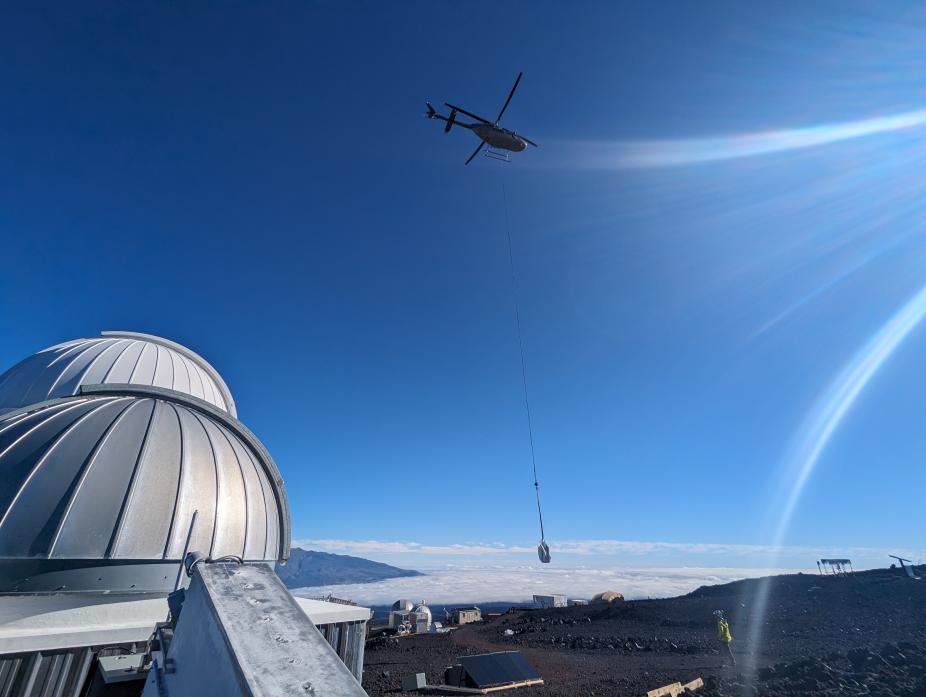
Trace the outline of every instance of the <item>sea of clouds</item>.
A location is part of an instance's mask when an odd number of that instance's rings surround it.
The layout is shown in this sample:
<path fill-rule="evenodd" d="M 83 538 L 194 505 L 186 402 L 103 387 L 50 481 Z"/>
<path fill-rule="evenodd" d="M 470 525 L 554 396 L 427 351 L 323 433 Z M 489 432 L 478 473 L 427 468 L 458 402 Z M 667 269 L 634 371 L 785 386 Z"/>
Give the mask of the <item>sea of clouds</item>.
<path fill-rule="evenodd" d="M 564 594 L 572 598 L 589 598 L 605 589 L 622 592 L 627 599 L 676 596 L 690 592 L 700 586 L 718 584 L 740 579 L 783 573 L 794 573 L 793 569 L 689 568 L 570 568 L 525 566 L 521 567 L 450 567 L 422 569 L 424 576 L 396 578 L 372 583 L 331 585 L 296 589 L 293 594 L 308 597 L 333 596 L 352 599 L 362 605 L 386 605 L 402 597 L 437 604 L 464 604 L 484 602 L 529 602 L 534 594 Z"/>
<path fill-rule="evenodd" d="M 919 563 L 926 557 L 926 551 L 919 549 L 817 546 L 777 546 L 757 544 L 695 543 L 596 539 L 592 540 L 549 540 L 555 566 L 576 569 L 656 568 L 661 567 L 680 570 L 696 568 L 754 570 L 773 568 L 790 568 L 816 572 L 815 561 L 821 558 L 850 558 L 857 569 L 883 566 L 890 562 L 887 554 L 898 554 Z M 537 565 L 537 553 L 534 545 L 481 542 L 434 544 L 406 541 L 320 539 L 297 539 L 292 542 L 293 547 L 362 557 L 402 567 L 415 569 L 524 567 Z"/>
<path fill-rule="evenodd" d="M 401 597 L 441 604 L 530 601 L 533 594 L 565 594 L 572 598 L 588 598 L 606 589 L 619 592 L 629 599 L 683 595 L 701 586 L 782 573 L 817 573 L 816 560 L 822 558 L 851 558 L 856 569 L 886 566 L 890 561 L 886 554 L 897 554 L 919 562 L 926 557 L 924 549 L 896 550 L 868 547 L 774 546 L 751 544 L 691 543 L 602 539 L 550 541 L 553 564 L 539 565 L 534 545 L 481 542 L 434 544 L 407 541 L 314 539 L 294 539 L 293 547 L 361 557 L 423 572 L 424 576 L 396 578 L 372 583 L 330 585 L 304 588 L 294 591 L 298 596 L 317 597 L 330 594 L 366 605 L 385 605 Z"/>

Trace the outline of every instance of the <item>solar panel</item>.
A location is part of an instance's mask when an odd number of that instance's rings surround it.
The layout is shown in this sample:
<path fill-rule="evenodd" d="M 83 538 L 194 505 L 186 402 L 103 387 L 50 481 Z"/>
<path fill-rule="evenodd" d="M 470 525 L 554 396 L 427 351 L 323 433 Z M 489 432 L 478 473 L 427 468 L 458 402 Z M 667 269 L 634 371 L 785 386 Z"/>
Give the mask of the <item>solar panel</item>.
<path fill-rule="evenodd" d="M 541 679 L 540 675 L 527 661 L 519 651 L 506 651 L 485 654 L 459 657 L 456 661 L 463 666 L 468 679 L 475 687 L 484 688 L 510 683 Z"/>

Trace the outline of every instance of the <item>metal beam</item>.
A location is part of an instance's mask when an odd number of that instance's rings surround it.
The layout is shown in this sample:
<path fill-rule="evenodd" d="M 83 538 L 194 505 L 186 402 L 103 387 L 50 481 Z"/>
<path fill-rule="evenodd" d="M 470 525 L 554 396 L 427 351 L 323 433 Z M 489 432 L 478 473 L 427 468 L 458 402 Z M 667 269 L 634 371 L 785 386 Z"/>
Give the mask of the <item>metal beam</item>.
<path fill-rule="evenodd" d="M 143 697 L 194 695 L 198 697 L 281 697 L 291 695 L 315 695 L 329 697 L 367 697 L 361 685 L 312 623 L 273 571 L 263 564 L 200 563 L 195 566 L 165 663 L 151 670 Z"/>

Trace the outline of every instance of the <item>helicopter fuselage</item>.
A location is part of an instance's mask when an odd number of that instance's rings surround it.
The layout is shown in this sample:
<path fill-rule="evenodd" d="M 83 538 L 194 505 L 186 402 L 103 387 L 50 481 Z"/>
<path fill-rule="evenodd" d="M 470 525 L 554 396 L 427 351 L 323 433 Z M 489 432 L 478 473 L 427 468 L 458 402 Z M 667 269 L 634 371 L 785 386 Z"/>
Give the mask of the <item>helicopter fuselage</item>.
<path fill-rule="evenodd" d="M 506 101 L 494 122 L 470 112 L 458 106 L 445 102 L 445 106 L 451 109 L 449 116 L 439 114 L 430 102 L 426 102 L 427 111 L 424 116 L 446 122 L 443 129 L 445 134 L 450 132 L 454 126 L 471 130 L 480 139 L 480 143 L 463 165 L 467 165 L 481 152 L 495 159 L 509 160 L 508 154 L 496 152 L 502 150 L 513 152 L 522 152 L 530 145 L 537 147 L 536 143 L 508 129 L 501 127 L 499 123 L 521 79 L 520 73 Z M 469 123 L 457 120 L 458 113 L 475 120 Z"/>
<path fill-rule="evenodd" d="M 467 126 L 488 145 L 492 147 L 517 152 L 523 151 L 527 146 L 526 142 L 513 132 L 491 124 L 478 123 Z"/>

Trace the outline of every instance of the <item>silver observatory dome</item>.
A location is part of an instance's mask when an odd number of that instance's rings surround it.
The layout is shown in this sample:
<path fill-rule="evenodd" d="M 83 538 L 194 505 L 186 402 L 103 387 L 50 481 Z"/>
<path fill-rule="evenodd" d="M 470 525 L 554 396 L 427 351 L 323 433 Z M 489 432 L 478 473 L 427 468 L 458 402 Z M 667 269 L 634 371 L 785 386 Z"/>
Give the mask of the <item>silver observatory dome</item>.
<path fill-rule="evenodd" d="M 208 395 L 221 398 L 226 407 L 218 408 L 207 400 L 173 389 L 139 384 L 75 382 L 66 395 L 0 413 L 0 592 L 81 591 L 170 592 L 181 582 L 181 563 L 186 553 L 196 551 L 212 558 L 233 555 L 248 561 L 284 562 L 289 557 L 290 525 L 288 505 L 280 473 L 265 447 L 226 408 L 235 408 L 218 374 L 212 384 L 223 388 Z M 155 342 L 142 340 L 136 358 L 142 357 Z M 54 396 L 56 388 L 44 383 L 40 391 Z M 120 358 L 112 359 L 108 376 L 119 366 Z M 185 349 L 170 349 L 175 355 L 184 356 Z"/>
<path fill-rule="evenodd" d="M 159 387 L 179 391 L 205 401 L 233 416 L 237 415 L 232 395 L 218 372 L 200 356 L 183 346 L 156 336 L 131 332 L 102 332 L 99 337 L 74 340 L 44 349 L 14 366 L 0 376 L 0 413 L 53 398 L 76 395 L 82 385 L 107 384 L 128 384 Z"/>

